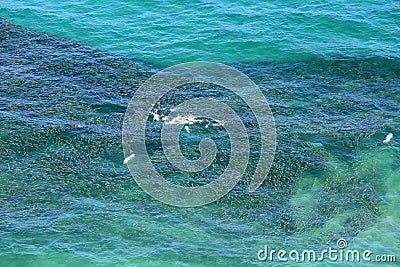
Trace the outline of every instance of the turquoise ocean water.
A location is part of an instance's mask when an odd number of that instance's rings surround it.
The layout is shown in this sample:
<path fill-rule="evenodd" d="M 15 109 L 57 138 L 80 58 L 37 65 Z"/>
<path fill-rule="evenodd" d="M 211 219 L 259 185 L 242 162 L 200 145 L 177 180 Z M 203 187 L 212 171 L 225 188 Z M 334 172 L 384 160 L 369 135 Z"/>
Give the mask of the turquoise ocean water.
<path fill-rule="evenodd" d="M 396 255 L 400 262 L 400 154 L 400 4 L 395 1 L 223 1 L 58 1 L 15 1 L 1 0 L 0 8 L 0 266 L 266 266 L 272 263 L 257 261 L 257 252 L 267 244 L 270 248 L 291 250 L 335 248 L 338 238 L 346 239 L 350 249 L 370 250 L 376 255 Z M 251 137 L 252 155 L 243 180 L 226 196 L 214 203 L 198 208 L 177 208 L 166 205 L 151 198 L 138 187 L 123 162 L 121 139 L 122 120 L 127 106 L 136 89 L 150 76 L 165 67 L 194 60 L 216 61 L 235 67 L 250 77 L 264 93 L 274 114 L 277 130 L 277 151 L 272 169 L 263 185 L 255 193 L 249 193 L 247 187 L 260 147 L 254 118 L 241 101 L 217 88 L 195 84 L 173 92 L 159 104 L 177 105 L 184 99 L 201 96 L 210 96 L 231 101 L 239 110 Z M 198 138 L 206 135 L 215 139 L 220 152 L 212 168 L 196 174 L 176 172 L 167 162 L 160 147 L 160 125 L 148 120 L 148 150 L 154 163 L 166 177 L 182 184 L 207 183 L 219 175 L 228 162 L 230 149 L 225 130 L 218 127 L 205 131 L 203 125 L 193 125 L 190 133 L 182 132 L 183 152 L 190 156 L 197 157 Z M 325 262 L 316 265 L 353 266 L 357 263 Z M 382 142 L 390 132 L 394 135 L 387 145 Z M 301 264 L 286 262 L 271 265 L 297 266 Z M 396 264 L 380 263 L 382 267 Z"/>

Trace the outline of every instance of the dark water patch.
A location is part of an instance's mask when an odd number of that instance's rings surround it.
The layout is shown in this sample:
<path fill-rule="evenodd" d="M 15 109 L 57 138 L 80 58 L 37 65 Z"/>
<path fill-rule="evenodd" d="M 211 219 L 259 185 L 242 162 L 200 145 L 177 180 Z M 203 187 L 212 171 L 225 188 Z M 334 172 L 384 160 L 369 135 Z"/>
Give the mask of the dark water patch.
<path fill-rule="evenodd" d="M 251 137 L 252 148 L 249 165 L 244 178 L 229 194 L 215 203 L 196 209 L 178 209 L 154 201 L 141 190 L 132 179 L 126 167 L 122 164 L 121 129 L 125 108 L 136 89 L 155 71 L 148 66 L 131 60 L 108 55 L 76 42 L 30 31 L 1 20 L 0 27 L 0 152 L 2 173 L 0 184 L 0 214 L 4 220 L 0 228 L 6 244 L 11 244 L 17 239 L 21 240 L 16 247 L 22 251 L 29 251 L 29 244 L 45 245 L 52 249 L 78 251 L 82 250 L 92 256 L 100 253 L 117 249 L 121 256 L 151 255 L 150 250 L 158 250 L 166 242 L 171 245 L 177 239 L 174 249 L 183 253 L 189 243 L 204 256 L 215 252 L 211 242 L 226 244 L 234 237 L 244 243 L 234 243 L 238 247 L 272 235 L 282 240 L 298 235 L 312 233 L 305 243 L 333 242 L 340 237 L 352 238 L 372 225 L 380 215 L 379 206 L 385 194 L 384 182 L 385 178 L 378 166 L 359 164 L 367 151 L 378 148 L 388 132 L 399 132 L 399 110 L 400 60 L 393 58 L 376 57 L 366 58 L 315 58 L 291 64 L 237 64 L 237 68 L 249 75 L 262 89 L 274 113 L 277 129 L 277 151 L 272 169 L 263 185 L 254 193 L 248 193 L 248 183 L 257 161 L 259 145 L 257 125 L 242 102 L 209 87 L 194 87 L 184 93 L 177 89 L 160 102 L 177 104 L 188 97 L 188 91 L 194 96 L 212 95 L 217 99 L 230 100 L 238 106 Z M 188 177 L 189 183 L 194 185 L 208 182 L 223 169 L 228 160 L 229 143 L 223 130 L 216 130 L 209 133 L 220 139 L 220 162 L 205 172 Z M 176 175 L 175 170 L 165 168 L 155 123 L 148 120 L 148 138 L 149 150 L 168 176 Z M 195 158 L 198 139 L 188 137 L 184 153 Z M 201 243 L 201 233 L 195 242 L 184 234 L 193 234 L 192 229 L 196 229 L 210 239 Z M 325 226 L 339 217 L 342 228 L 335 232 Z M 234 248 L 230 247 L 226 250 L 234 256 Z M 142 228 L 131 226 L 138 223 Z M 174 231 L 181 233 L 177 238 Z"/>

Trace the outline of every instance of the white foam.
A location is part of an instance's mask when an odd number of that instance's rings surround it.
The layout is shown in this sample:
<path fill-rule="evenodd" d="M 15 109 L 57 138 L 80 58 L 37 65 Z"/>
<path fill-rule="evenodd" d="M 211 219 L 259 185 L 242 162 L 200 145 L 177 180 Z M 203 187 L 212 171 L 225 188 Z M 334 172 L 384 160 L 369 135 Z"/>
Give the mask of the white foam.
<path fill-rule="evenodd" d="M 154 115 L 153 113 L 154 120 L 159 121 L 161 117 L 161 116 L 156 113 Z"/>
<path fill-rule="evenodd" d="M 190 130 L 189 127 L 187 125 L 192 125 L 195 123 L 199 123 L 204 122 L 204 120 L 196 118 L 197 117 L 190 115 L 186 115 L 188 116 L 177 116 L 171 119 L 170 117 L 165 117 L 161 119 L 167 124 L 186 125 L 185 127 L 185 129 L 189 134 Z M 205 128 L 214 127 L 224 126 L 224 122 L 223 121 L 215 120 L 215 122 L 208 122 L 205 126 Z"/>
<path fill-rule="evenodd" d="M 191 125 L 197 122 L 201 122 L 203 121 L 199 119 L 195 119 L 197 118 L 193 116 L 178 116 L 171 119 L 168 118 L 168 116 L 165 120 L 166 122 L 164 123 L 169 124 L 178 124 L 176 125 L 185 124 Z"/>
<path fill-rule="evenodd" d="M 205 125 L 205 128 L 209 128 L 210 126 L 215 127 L 224 126 L 224 125 L 223 121 L 216 120 L 215 122 L 210 122 Z"/>
<path fill-rule="evenodd" d="M 131 155 L 126 158 L 125 158 L 123 163 L 126 164 L 132 159 L 135 157 L 135 153 L 132 153 Z"/>
<path fill-rule="evenodd" d="M 390 142 L 391 138 L 392 140 L 393 135 L 394 134 L 390 133 L 386 136 L 386 138 L 383 142 L 383 143 L 387 143 Z"/>
<path fill-rule="evenodd" d="M 156 121 L 160 121 L 161 118 L 162 120 L 162 115 L 160 115 L 157 113 L 157 109 L 156 111 L 151 113 L 153 116 L 153 120 Z"/>

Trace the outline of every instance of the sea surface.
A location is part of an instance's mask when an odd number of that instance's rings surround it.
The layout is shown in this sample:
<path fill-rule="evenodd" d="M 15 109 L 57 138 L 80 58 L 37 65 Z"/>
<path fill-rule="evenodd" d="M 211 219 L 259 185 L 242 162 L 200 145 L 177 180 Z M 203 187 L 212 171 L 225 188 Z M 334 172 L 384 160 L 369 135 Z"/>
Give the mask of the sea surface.
<path fill-rule="evenodd" d="M 0 266 L 265 266 L 269 265 L 310 266 L 306 263 L 258 261 L 257 252 L 264 248 L 293 250 L 337 248 L 337 239 L 345 239 L 349 249 L 370 250 L 375 255 L 397 255 L 397 263 L 380 263 L 380 266 L 396 266 L 400 261 L 400 8 L 398 1 L 293 1 L 227 1 L 223 0 L 205 1 L 112 1 L 1 0 L 0 8 Z M 202 96 L 228 101 L 239 112 L 249 134 L 251 148 L 250 163 L 243 178 L 231 192 L 216 202 L 196 208 L 179 208 L 164 204 L 150 197 L 136 184 L 125 164 L 121 139 L 124 114 L 132 95 L 146 79 L 166 67 L 195 60 L 212 61 L 227 64 L 245 73 L 260 87 L 273 112 L 277 131 L 277 150 L 271 170 L 261 187 L 251 194 L 248 185 L 259 155 L 260 141 L 255 119 L 243 101 L 213 85 L 193 84 L 173 90 L 155 106 L 154 112 L 163 113 L 162 104 L 172 107 L 187 99 Z M 206 136 L 215 140 L 219 151 L 211 167 L 199 173 L 184 173 L 172 168 L 163 154 L 160 139 L 160 123 L 150 117 L 147 123 L 146 145 L 153 163 L 166 178 L 183 185 L 199 185 L 209 183 L 221 174 L 229 161 L 230 141 L 222 126 L 205 128 L 201 123 L 190 125 L 190 132 L 181 131 L 181 148 L 184 155 L 194 158 L 199 157 L 198 144 Z M 374 266 L 374 263 L 345 263 L 324 260 L 315 266 Z M 390 142 L 382 143 L 390 132 L 394 135 Z"/>

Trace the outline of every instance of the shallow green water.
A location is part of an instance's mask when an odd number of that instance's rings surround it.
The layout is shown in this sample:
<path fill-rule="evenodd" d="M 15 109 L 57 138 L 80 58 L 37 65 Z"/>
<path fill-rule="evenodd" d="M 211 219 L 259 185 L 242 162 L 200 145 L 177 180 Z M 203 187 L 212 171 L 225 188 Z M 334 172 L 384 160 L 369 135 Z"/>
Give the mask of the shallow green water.
<path fill-rule="evenodd" d="M 0 266 L 228 266 L 269 265 L 257 260 L 257 252 L 266 245 L 278 249 L 322 249 L 335 246 L 336 239 L 345 238 L 352 249 L 369 249 L 375 254 L 400 254 L 400 223 L 399 146 L 400 62 L 399 9 L 394 2 L 355 1 L 349 4 L 343 1 L 314 2 L 306 4 L 299 1 L 259 3 L 255 2 L 193 1 L 184 3 L 86 1 L 82 2 L 34 1 L 1 1 L 0 15 L 13 22 L 34 29 L 28 30 L 4 20 L 0 21 L 0 166 Z M 162 67 L 192 60 L 211 60 L 230 64 L 247 74 L 261 89 L 269 101 L 277 126 L 277 152 L 273 167 L 262 187 L 252 194 L 246 190 L 259 147 L 254 118 L 243 110 L 242 117 L 252 136 L 252 156 L 245 177 L 233 191 L 217 202 L 200 208 L 174 208 L 153 200 L 136 185 L 123 162 L 121 131 L 123 115 L 133 93 L 143 81 Z M 165 175 L 179 183 L 195 184 L 208 182 L 216 177 L 226 164 L 229 147 L 221 128 L 204 132 L 201 125 L 193 125 L 191 134 L 181 133 L 187 143 L 182 152 L 196 154 L 198 141 L 196 135 L 209 134 L 221 149 L 219 163 L 199 174 L 178 174 L 167 164 L 160 148 L 160 125 L 148 121 L 148 146 L 153 161 Z M 175 105 L 187 98 L 212 95 L 218 99 L 231 99 L 240 108 L 241 102 L 207 86 L 189 86 L 182 96 L 178 90 L 169 94 L 168 105 Z M 382 143 L 389 132 L 395 136 L 387 145 Z M 343 266 L 340 262 L 328 264 Z"/>

